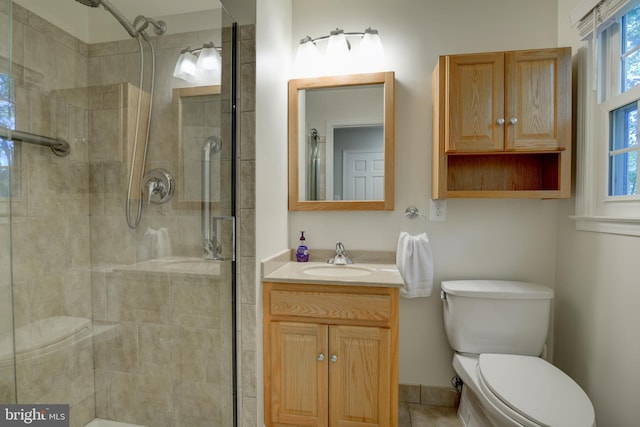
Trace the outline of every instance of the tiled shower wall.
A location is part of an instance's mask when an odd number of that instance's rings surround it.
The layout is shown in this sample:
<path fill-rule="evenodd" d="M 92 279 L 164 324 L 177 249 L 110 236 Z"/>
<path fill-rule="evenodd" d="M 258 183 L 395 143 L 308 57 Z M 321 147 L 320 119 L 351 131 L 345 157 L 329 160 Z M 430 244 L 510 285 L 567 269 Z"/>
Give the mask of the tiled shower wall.
<path fill-rule="evenodd" d="M 137 43 L 131 40 L 93 45 L 87 45 L 14 3 L 13 8 L 13 73 L 16 84 L 16 127 L 25 131 L 64 138 L 71 143 L 72 155 L 60 159 L 46 149 L 25 144 L 20 149 L 21 163 L 16 176 L 21 184 L 19 195 L 12 200 L 13 255 L 16 328 L 43 318 L 62 316 L 91 319 L 96 309 L 104 308 L 107 285 L 113 266 L 141 261 L 146 229 L 170 229 L 173 255 L 200 256 L 200 211 L 175 204 L 156 206 L 146 211 L 143 222 L 136 232 L 129 230 L 124 220 L 124 188 L 126 184 L 126 152 L 115 158 L 100 157 L 100 146 L 91 147 L 98 135 L 117 137 L 117 129 L 104 126 L 116 96 L 122 96 L 118 84 L 126 81 L 137 86 L 138 74 Z M 256 425 L 255 252 L 255 217 L 254 212 L 255 140 L 254 133 L 255 51 L 254 28 L 250 26 L 239 28 L 239 89 L 238 210 L 238 344 L 240 425 Z M 18 400 L 72 403 L 72 425 L 81 425 L 95 415 L 93 369 L 95 357 L 90 342 L 75 342 L 69 355 L 28 368 L 18 366 Z M 158 167 L 174 169 L 176 132 L 171 73 L 180 48 L 209 41 L 210 33 L 198 32 L 157 38 L 158 66 L 156 99 L 149 155 L 148 169 Z M 9 27 L 7 0 L 0 0 L 0 29 Z M 109 415 L 107 404 L 98 400 L 97 410 Z M 102 355 L 101 364 L 110 364 Z"/>
<path fill-rule="evenodd" d="M 14 171 L 16 188 L 11 203 L 12 255 L 15 327 L 20 333 L 15 337 L 32 352 L 24 352 L 16 359 L 18 402 L 69 402 L 73 407 L 72 414 L 78 414 L 93 404 L 93 359 L 91 339 L 82 334 L 67 338 L 65 345 L 37 349 L 46 342 L 31 339 L 39 334 L 28 325 L 40 325 L 39 320 L 46 319 L 47 324 L 65 324 L 69 320 L 76 324 L 88 324 L 91 317 L 91 289 L 89 224 L 90 212 L 87 92 L 83 88 L 87 88 L 87 46 L 21 7 L 14 5 L 12 26 L 13 62 L 11 71 L 15 84 L 15 108 L 16 128 L 24 131 L 67 139 L 73 148 L 69 157 L 57 158 L 49 149 L 18 143 L 16 152 L 20 159 Z M 7 0 L 0 3 L 0 23 L 3 31 L 8 31 L 10 19 Z"/>
<path fill-rule="evenodd" d="M 255 38 L 255 26 L 251 25 L 238 28 L 238 61 L 239 75 L 238 108 L 239 178 L 238 189 L 239 241 L 238 254 L 239 258 L 238 271 L 239 328 L 237 332 L 239 337 L 239 370 L 240 374 L 238 395 L 239 407 L 238 427 L 257 427 L 257 364 L 256 307 L 255 236 L 255 149 L 256 145 L 255 128 L 255 71 L 256 67 Z"/>

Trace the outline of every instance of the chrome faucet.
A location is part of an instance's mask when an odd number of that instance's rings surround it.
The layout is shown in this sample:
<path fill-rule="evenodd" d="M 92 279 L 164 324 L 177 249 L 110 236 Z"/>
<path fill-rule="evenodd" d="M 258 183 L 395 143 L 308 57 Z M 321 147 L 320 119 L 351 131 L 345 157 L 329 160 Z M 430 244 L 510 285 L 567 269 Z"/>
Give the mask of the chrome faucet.
<path fill-rule="evenodd" d="M 354 261 L 347 255 L 346 250 L 344 246 L 341 242 L 336 242 L 336 252 L 326 263 L 337 265 L 341 265 L 354 264 Z"/>

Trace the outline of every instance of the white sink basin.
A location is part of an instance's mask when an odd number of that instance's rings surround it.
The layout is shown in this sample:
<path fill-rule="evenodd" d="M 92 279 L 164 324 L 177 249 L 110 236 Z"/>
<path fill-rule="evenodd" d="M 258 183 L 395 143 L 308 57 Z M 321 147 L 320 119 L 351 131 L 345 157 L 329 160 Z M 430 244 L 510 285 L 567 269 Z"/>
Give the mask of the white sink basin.
<path fill-rule="evenodd" d="M 372 274 L 372 270 L 365 267 L 361 267 L 350 265 L 321 265 L 319 266 L 310 266 L 303 269 L 303 273 L 314 276 L 333 277 L 355 277 L 364 276 Z"/>

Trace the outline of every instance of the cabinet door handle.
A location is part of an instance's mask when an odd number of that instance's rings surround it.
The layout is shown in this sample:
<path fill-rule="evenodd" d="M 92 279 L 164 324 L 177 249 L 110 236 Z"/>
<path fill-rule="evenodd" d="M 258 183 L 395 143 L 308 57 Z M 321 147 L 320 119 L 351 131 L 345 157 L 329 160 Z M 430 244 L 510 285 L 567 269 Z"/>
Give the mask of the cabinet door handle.
<path fill-rule="evenodd" d="M 503 118 L 498 118 L 496 121 L 497 125 L 504 125 L 505 123 L 505 119 Z"/>
<path fill-rule="evenodd" d="M 325 357 L 323 353 L 319 353 L 317 357 L 317 360 L 320 361 L 324 361 Z"/>
<path fill-rule="evenodd" d="M 338 357 L 338 356 L 334 354 L 334 355 L 331 356 L 330 361 L 335 363 L 336 361 L 337 363 Z"/>
<path fill-rule="evenodd" d="M 511 125 L 516 125 L 518 123 L 518 119 L 515 117 L 514 117 L 509 120 L 509 121 Z"/>

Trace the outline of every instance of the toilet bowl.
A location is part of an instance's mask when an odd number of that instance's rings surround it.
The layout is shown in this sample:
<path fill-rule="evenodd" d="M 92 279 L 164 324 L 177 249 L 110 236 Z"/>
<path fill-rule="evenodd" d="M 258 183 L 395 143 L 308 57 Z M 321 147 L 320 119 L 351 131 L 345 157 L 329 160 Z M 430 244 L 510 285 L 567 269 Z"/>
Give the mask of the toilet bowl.
<path fill-rule="evenodd" d="M 442 293 L 445 327 L 448 340 L 454 350 L 453 367 L 463 384 L 458 417 L 464 427 L 595 427 L 595 415 L 592 404 L 584 391 L 565 373 L 540 357 L 546 338 L 553 290 L 541 285 L 523 282 L 487 280 L 442 281 Z"/>
<path fill-rule="evenodd" d="M 571 378 L 555 367 L 541 358 L 529 356 L 498 354 L 467 355 L 455 354 L 453 360 L 453 367 L 473 396 L 463 395 L 464 404 L 473 408 L 463 407 L 461 421 L 465 426 L 490 427 L 538 427 L 542 426 L 559 427 L 595 427 L 595 415 L 590 400 L 584 392 Z"/>

